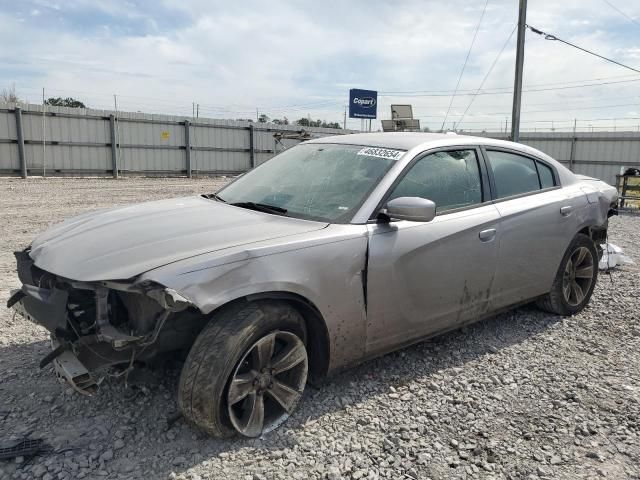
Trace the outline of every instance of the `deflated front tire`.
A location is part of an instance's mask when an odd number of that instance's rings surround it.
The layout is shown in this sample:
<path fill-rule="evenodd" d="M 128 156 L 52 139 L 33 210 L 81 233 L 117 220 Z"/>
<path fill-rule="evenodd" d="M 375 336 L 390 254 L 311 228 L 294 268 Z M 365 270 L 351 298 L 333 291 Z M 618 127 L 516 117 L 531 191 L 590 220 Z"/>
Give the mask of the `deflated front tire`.
<path fill-rule="evenodd" d="M 297 406 L 306 384 L 308 369 L 308 358 L 305 344 L 306 334 L 303 319 L 299 312 L 284 302 L 262 301 L 232 306 L 214 315 L 198 337 L 190 351 L 181 374 L 178 395 L 179 407 L 186 418 L 213 436 L 224 437 L 239 434 L 249 437 L 256 437 L 277 427 L 287 419 Z"/>

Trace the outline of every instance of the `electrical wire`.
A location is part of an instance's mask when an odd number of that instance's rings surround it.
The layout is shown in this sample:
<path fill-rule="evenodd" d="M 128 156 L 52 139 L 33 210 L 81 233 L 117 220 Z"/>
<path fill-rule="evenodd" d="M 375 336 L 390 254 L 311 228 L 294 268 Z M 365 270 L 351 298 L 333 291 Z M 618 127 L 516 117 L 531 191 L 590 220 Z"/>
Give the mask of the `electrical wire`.
<path fill-rule="evenodd" d="M 531 107 L 551 106 L 558 107 L 562 106 L 568 109 L 575 107 L 580 107 L 587 103 L 592 104 L 595 100 L 590 97 L 580 97 L 576 98 L 563 98 L 553 102 L 539 102 L 533 103 L 527 102 L 527 105 Z M 597 102 L 606 101 L 617 101 L 631 99 L 636 100 L 640 100 L 640 94 L 628 96 L 598 97 Z M 445 108 L 446 105 L 424 104 L 418 104 L 413 106 L 413 112 L 427 110 L 432 111 L 438 108 Z M 504 103 L 496 104 L 483 104 L 482 108 L 491 108 L 493 109 L 506 107 Z"/>
<path fill-rule="evenodd" d="M 634 80 L 639 80 L 636 74 L 628 74 L 624 75 L 619 75 L 607 77 L 602 77 L 578 80 L 558 82 L 549 82 L 533 84 L 526 84 L 525 87 L 543 87 L 557 85 L 563 86 L 571 84 L 589 82 L 593 82 L 607 80 L 623 79 L 628 79 L 628 77 L 636 77 Z M 378 95 L 395 95 L 419 93 L 449 93 L 453 90 L 414 90 L 412 91 L 379 91 Z M 495 87 L 484 89 L 485 92 L 496 90 L 507 90 L 512 88 L 512 86 L 506 86 L 502 87 Z M 476 90 L 472 89 L 470 90 L 458 90 L 458 92 L 472 93 Z"/>
<path fill-rule="evenodd" d="M 523 92 L 537 92 L 561 90 L 607 85 L 636 82 L 640 82 L 640 78 L 635 79 L 607 82 L 595 83 L 580 85 L 554 87 L 548 88 L 535 88 L 523 89 Z M 418 97 L 451 97 L 451 94 L 389 94 L 379 93 L 378 97 L 405 97 L 409 98 Z M 510 91 L 494 92 L 482 91 L 477 94 L 481 96 L 488 95 L 510 95 L 514 92 Z M 463 95 L 465 96 L 469 95 L 473 95 L 473 93 L 457 93 L 458 96 Z"/>
<path fill-rule="evenodd" d="M 460 118 L 457 123 L 458 125 L 461 123 L 477 97 L 478 94 L 481 90 L 484 84 L 492 72 L 495 66 L 505 49 L 512 37 L 517 28 L 517 25 L 515 25 L 501 49 L 488 70 L 475 93 L 472 97 L 467 107 Z"/>
<path fill-rule="evenodd" d="M 601 0 L 608 5 L 613 9 L 633 23 L 640 27 L 640 23 L 625 13 L 609 1 L 607 0 Z"/>
<path fill-rule="evenodd" d="M 558 41 L 565 44 L 580 50 L 591 55 L 595 56 L 604 60 L 635 72 L 640 73 L 640 70 L 634 68 L 609 58 L 596 53 L 567 41 L 557 37 L 557 36 L 544 32 L 530 25 L 526 25 L 532 32 L 542 36 L 544 36 L 545 40 Z"/>
<path fill-rule="evenodd" d="M 640 103 L 627 103 L 623 104 L 617 104 L 597 106 L 583 107 L 565 107 L 556 109 L 534 110 L 525 110 L 521 113 L 543 113 L 563 111 L 572 110 L 594 110 L 606 108 L 623 108 L 640 106 Z M 473 115 L 471 116 L 500 116 L 509 115 L 510 112 L 505 111 L 503 112 L 490 112 Z M 419 116 L 418 118 L 439 118 L 441 115 L 434 115 L 428 116 Z"/>
<path fill-rule="evenodd" d="M 147 113 L 161 113 L 166 114 L 170 111 L 177 115 L 191 117 L 191 102 L 168 101 L 164 99 L 118 94 L 120 110 L 136 111 L 141 110 Z M 640 78 L 628 78 L 629 74 L 620 76 L 604 77 L 566 82 L 561 82 L 530 84 L 525 86 L 524 92 L 539 92 L 622 84 L 639 82 Z M 200 110 L 210 116 L 246 116 L 255 114 L 253 106 L 232 104 L 225 106 L 204 104 L 200 103 Z M 306 103 L 266 108 L 267 112 L 272 114 L 285 114 L 291 112 L 300 112 L 308 110 L 318 110 L 321 103 L 326 102 L 324 107 L 328 113 L 332 106 L 343 105 L 343 100 L 332 101 L 328 99 L 316 104 Z M 389 97 L 426 98 L 450 98 L 452 90 L 431 91 L 379 92 L 379 98 Z M 495 87 L 495 88 L 475 90 L 458 90 L 457 96 L 475 96 L 512 94 L 510 87 Z M 81 94 L 95 96 L 113 98 L 112 94 L 106 94 L 66 89 L 47 88 L 47 91 L 75 95 Z M 91 108 L 95 109 L 112 110 L 114 105 L 106 102 L 98 104 L 92 101 Z M 26 87 L 19 88 L 23 91 L 41 91 L 41 87 Z M 579 82 L 592 82 L 596 82 L 579 85 L 570 85 Z M 621 80 L 599 82 L 599 80 L 617 79 Z M 547 88 L 535 88 L 547 86 Z"/>
<path fill-rule="evenodd" d="M 458 89 L 463 75 L 469 58 L 477 37 L 478 32 L 481 24 L 484 17 L 489 0 L 486 0 L 471 42 L 460 73 L 457 81 L 455 89 L 450 101 L 449 106 L 445 115 L 442 125 L 441 130 L 443 130 L 454 99 L 456 95 Z"/>

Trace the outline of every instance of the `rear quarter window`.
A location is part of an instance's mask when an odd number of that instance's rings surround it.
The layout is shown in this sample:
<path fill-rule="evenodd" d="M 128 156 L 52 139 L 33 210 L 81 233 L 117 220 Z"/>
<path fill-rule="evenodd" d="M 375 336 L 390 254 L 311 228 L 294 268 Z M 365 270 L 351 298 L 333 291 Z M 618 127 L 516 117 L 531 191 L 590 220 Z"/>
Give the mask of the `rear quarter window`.
<path fill-rule="evenodd" d="M 545 189 L 546 188 L 550 188 L 556 185 L 555 184 L 552 168 L 541 162 L 537 162 L 538 171 L 540 179 L 541 188 Z"/>

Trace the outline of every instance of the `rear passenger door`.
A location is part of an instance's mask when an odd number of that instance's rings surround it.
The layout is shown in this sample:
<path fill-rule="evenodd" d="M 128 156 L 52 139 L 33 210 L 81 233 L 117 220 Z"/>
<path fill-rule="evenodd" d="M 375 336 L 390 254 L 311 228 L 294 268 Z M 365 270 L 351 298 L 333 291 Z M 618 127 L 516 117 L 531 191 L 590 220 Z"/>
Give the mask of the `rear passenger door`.
<path fill-rule="evenodd" d="M 576 191 L 572 196 L 571 189 L 561 189 L 555 168 L 542 160 L 514 151 L 486 147 L 483 151 L 488 161 L 488 167 L 495 205 L 500 214 L 499 257 L 492 288 L 491 309 L 505 307 L 543 294 L 549 291 L 563 255 L 569 243 L 577 231 L 579 222 L 575 214 L 585 199 Z"/>

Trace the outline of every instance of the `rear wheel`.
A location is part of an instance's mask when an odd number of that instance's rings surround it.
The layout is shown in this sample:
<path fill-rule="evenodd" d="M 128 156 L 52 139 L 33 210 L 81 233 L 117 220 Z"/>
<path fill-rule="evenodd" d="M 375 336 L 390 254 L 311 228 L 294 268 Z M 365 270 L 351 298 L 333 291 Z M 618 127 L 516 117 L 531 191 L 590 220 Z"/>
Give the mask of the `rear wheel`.
<path fill-rule="evenodd" d="M 551 290 L 547 295 L 538 301 L 538 306 L 544 310 L 561 315 L 572 315 L 581 311 L 589 302 L 597 280 L 598 270 L 598 253 L 595 245 L 591 238 L 583 234 L 578 234 L 571 243 L 564 256 L 560 265 Z"/>
<path fill-rule="evenodd" d="M 298 312 L 286 303 L 266 301 L 245 305 L 225 311 L 213 319 L 200 334 L 189 353 L 181 375 L 178 398 L 180 408 L 186 418 L 212 435 L 222 437 L 239 434 L 249 437 L 256 437 L 274 429 L 286 420 L 296 407 L 305 387 L 308 371 L 308 358 L 305 342 L 304 320 Z"/>

